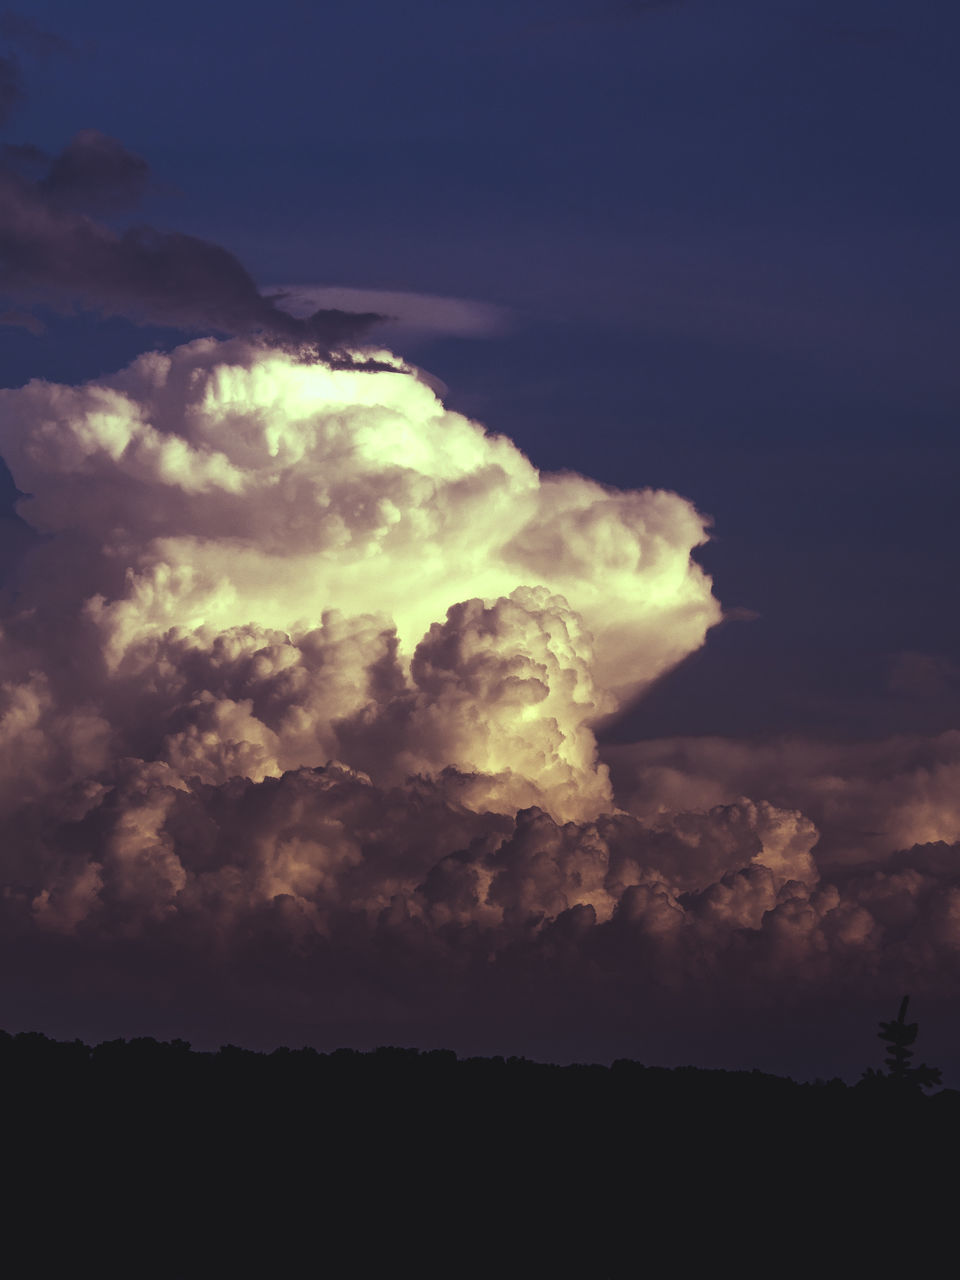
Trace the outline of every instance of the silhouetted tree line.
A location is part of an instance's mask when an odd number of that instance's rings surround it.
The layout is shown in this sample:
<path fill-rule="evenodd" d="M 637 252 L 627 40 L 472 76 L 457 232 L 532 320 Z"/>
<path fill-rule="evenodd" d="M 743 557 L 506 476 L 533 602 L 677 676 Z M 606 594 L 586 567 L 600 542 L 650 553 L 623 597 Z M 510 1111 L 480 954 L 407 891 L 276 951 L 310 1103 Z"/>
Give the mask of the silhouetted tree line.
<path fill-rule="evenodd" d="M 838 1078 L 805 1083 L 761 1072 L 684 1067 L 660 1069 L 622 1058 L 610 1066 L 577 1064 L 562 1066 L 516 1057 L 459 1057 L 452 1051 L 385 1046 L 366 1052 L 343 1048 L 330 1052 L 282 1047 L 268 1053 L 226 1044 L 215 1052 L 196 1051 L 181 1038 L 165 1042 L 149 1037 L 109 1040 L 90 1047 L 79 1040 L 60 1042 L 36 1032 L 11 1035 L 0 1029 L 0 1069 L 7 1080 L 19 1079 L 20 1087 L 105 1087 L 116 1097 L 127 1090 L 141 1096 L 148 1084 L 161 1096 L 223 1096 L 234 1090 L 308 1091 L 322 1086 L 355 1093 L 371 1106 L 388 1099 L 392 1106 L 403 1097 L 468 1097 L 485 1107 L 494 1096 L 505 1105 L 511 1093 L 528 1105 L 531 1097 L 595 1102 L 647 1095 L 694 1102 L 790 1106 L 825 1105 L 862 1094 L 872 1099 L 914 1100 L 941 1081 L 940 1071 L 925 1064 L 910 1066 L 919 1024 L 905 1022 L 909 998 L 904 996 L 897 1019 L 881 1023 L 878 1035 L 887 1045 L 886 1072 L 867 1067 L 857 1085 L 850 1087 Z M 938 1095 L 942 1107 L 960 1104 L 960 1091 L 944 1090 Z"/>
<path fill-rule="evenodd" d="M 96 1274 L 146 1274 L 154 1266 L 165 1275 L 299 1274 L 306 1248 L 312 1274 L 497 1276 L 673 1274 L 728 1258 L 739 1275 L 763 1274 L 786 1251 L 792 1266 L 822 1266 L 828 1241 L 842 1238 L 862 1271 L 886 1219 L 931 1230 L 952 1219 L 954 1154 L 960 1122 L 960 1094 L 950 1089 L 926 1097 L 932 1069 L 911 1068 L 908 1052 L 917 1036 L 902 1005 L 899 1018 L 880 1027 L 888 1053 L 887 1072 L 870 1072 L 854 1087 L 835 1080 L 801 1083 L 760 1072 L 648 1067 L 628 1059 L 601 1065 L 556 1066 L 515 1057 L 459 1058 L 452 1052 L 385 1047 L 373 1051 L 285 1049 L 262 1053 L 227 1045 L 216 1052 L 196 1052 L 184 1041 L 114 1040 L 91 1046 L 30 1034 L 0 1034 L 0 1068 L 7 1108 L 1 1147 L 19 1199 L 46 1214 L 49 1241 L 62 1232 L 64 1216 L 77 1215 L 81 1239 L 124 1241 L 113 1263 L 99 1256 Z M 897 1233 L 883 1242 L 883 1261 L 894 1264 Z"/>

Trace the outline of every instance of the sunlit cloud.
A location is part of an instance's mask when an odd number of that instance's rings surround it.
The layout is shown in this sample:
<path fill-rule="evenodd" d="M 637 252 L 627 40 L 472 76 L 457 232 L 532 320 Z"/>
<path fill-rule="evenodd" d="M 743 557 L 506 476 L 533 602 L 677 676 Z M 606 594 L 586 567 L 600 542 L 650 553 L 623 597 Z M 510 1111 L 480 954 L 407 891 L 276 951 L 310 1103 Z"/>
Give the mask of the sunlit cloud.
<path fill-rule="evenodd" d="M 787 744 L 759 749 L 710 739 L 597 751 L 597 726 L 703 642 L 722 611 L 692 553 L 708 536 L 708 519 L 673 492 L 613 489 L 579 475 L 541 473 L 510 440 L 448 409 L 417 371 L 385 350 L 359 350 L 365 370 L 248 340 L 199 339 L 168 354 L 147 353 L 117 375 L 72 388 L 40 381 L 0 394 L 3 451 L 39 539 L 24 545 L 3 606 L 0 652 L 0 807 L 6 826 L 0 911 L 11 945 L 27 947 L 54 984 L 64 962 L 109 1004 L 102 957 L 120 955 L 138 998 L 161 982 L 183 1009 L 232 1001 L 238 1034 L 253 1035 L 283 1009 L 291 1034 L 317 1036 L 347 1014 L 359 1037 L 384 1038 L 386 1026 L 439 1027 L 471 1007 L 476 1024 L 527 1029 L 574 999 L 610 1030 L 633 1018 L 638 1001 L 771 1003 L 797 993 L 879 990 L 909 979 L 913 990 L 943 992 L 960 980 L 956 737 L 864 749 Z"/>

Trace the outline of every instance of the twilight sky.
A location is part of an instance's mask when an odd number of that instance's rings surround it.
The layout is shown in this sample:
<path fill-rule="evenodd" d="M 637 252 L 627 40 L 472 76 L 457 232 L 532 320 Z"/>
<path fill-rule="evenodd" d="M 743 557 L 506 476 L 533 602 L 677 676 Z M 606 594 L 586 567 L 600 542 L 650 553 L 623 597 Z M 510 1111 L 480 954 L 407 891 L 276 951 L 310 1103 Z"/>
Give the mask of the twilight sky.
<path fill-rule="evenodd" d="M 385 5 L 164 6 L 161 12 L 97 1 L 41 4 L 0 17 L 0 387 L 0 452 L 29 500 L 2 518 L 4 678 L 6 1023 L 62 1034 L 185 1034 L 196 1042 L 443 1043 L 463 1050 L 750 1065 L 821 1076 L 869 1064 L 873 1022 L 910 990 L 930 1054 L 960 1080 L 954 1005 L 960 986 L 960 610 L 956 598 L 957 219 L 955 6 L 801 0 Z"/>

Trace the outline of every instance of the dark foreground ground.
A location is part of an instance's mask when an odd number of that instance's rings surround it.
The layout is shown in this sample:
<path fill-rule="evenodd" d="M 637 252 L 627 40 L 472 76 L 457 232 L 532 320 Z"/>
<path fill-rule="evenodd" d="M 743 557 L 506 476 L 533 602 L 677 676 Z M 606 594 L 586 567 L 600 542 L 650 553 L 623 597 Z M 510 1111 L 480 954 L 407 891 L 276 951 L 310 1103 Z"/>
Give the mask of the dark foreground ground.
<path fill-rule="evenodd" d="M 84 1045 L 0 1032 L 0 1061 L 6 1110 L 2 1150 L 11 1192 L 4 1201 L 6 1253 L 28 1259 L 7 1274 L 44 1276 L 92 1269 L 95 1275 L 528 1276 L 679 1276 L 705 1269 L 737 1275 L 932 1274 L 942 1271 L 937 1251 L 954 1240 L 959 1219 L 960 1093 L 945 1089 L 931 1096 L 887 1085 L 803 1084 L 757 1073 L 651 1068 L 627 1061 L 601 1066 L 552 1066 L 519 1059 L 457 1059 L 453 1053 L 386 1048 L 370 1053 L 285 1050 L 263 1055 L 226 1046 L 214 1055 L 151 1040 Z"/>

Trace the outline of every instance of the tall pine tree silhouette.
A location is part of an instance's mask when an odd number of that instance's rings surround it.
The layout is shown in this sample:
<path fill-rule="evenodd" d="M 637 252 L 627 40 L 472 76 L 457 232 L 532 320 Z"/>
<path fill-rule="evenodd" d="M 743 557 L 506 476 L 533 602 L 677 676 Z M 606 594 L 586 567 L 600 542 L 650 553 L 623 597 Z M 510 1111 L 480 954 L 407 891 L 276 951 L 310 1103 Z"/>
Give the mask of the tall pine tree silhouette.
<path fill-rule="evenodd" d="M 863 1074 L 863 1081 L 877 1082 L 882 1081 L 904 1090 L 916 1091 L 941 1084 L 941 1069 L 929 1067 L 925 1062 L 915 1067 L 909 1064 L 913 1054 L 912 1046 L 917 1038 L 918 1024 L 905 1021 L 910 997 L 904 995 L 896 1020 L 880 1022 L 878 1037 L 886 1043 L 887 1049 L 885 1064 L 888 1069 L 886 1073 L 869 1068 Z"/>

